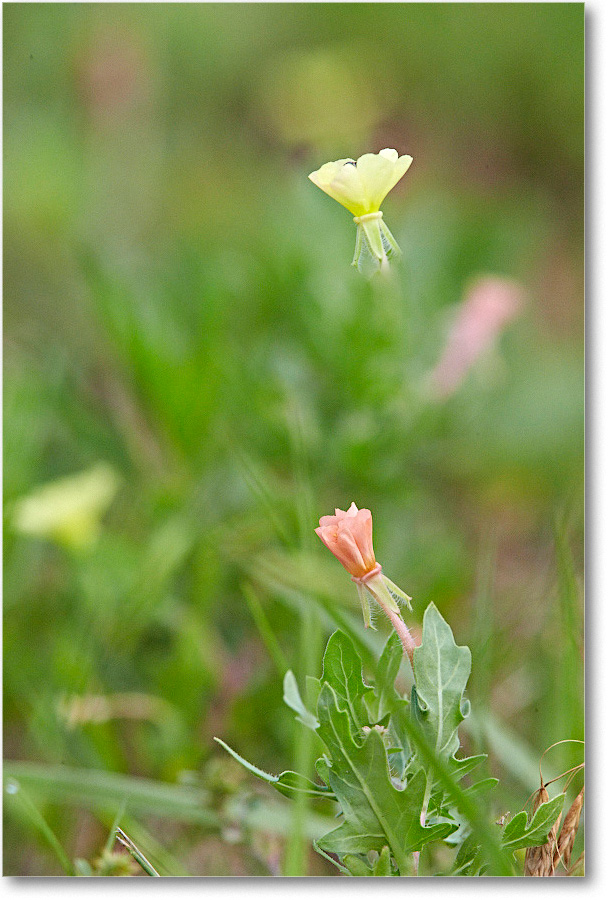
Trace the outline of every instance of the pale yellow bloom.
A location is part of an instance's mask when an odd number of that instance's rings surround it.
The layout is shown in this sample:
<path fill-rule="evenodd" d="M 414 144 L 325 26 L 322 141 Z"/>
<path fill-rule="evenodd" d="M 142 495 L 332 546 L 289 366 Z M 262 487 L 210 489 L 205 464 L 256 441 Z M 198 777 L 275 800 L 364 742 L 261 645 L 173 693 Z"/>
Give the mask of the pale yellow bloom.
<path fill-rule="evenodd" d="M 357 160 L 343 159 L 327 163 L 309 175 L 311 181 L 352 213 L 357 227 L 357 237 L 353 265 L 364 274 L 370 275 L 386 267 L 391 257 L 400 255 L 400 250 L 392 234 L 384 222 L 380 206 L 388 193 L 404 175 L 412 163 L 412 157 L 408 155 L 399 156 L 396 150 L 387 148 L 376 154 L 365 154 Z"/>
<path fill-rule="evenodd" d="M 119 480 L 114 470 L 107 463 L 99 463 L 87 471 L 57 480 L 42 486 L 16 504 L 13 517 L 15 528 L 24 534 L 53 540 L 60 544 L 74 548 L 83 548 L 94 542 L 100 530 L 101 518 L 111 503 L 118 488 Z"/>
<path fill-rule="evenodd" d="M 327 163 L 309 175 L 310 180 L 330 196 L 347 208 L 354 216 L 358 217 L 378 212 L 385 197 L 409 169 L 413 158 L 408 155 L 399 156 L 395 149 L 382 149 L 378 154 L 364 154 L 355 161 L 351 159 L 343 159 Z"/>

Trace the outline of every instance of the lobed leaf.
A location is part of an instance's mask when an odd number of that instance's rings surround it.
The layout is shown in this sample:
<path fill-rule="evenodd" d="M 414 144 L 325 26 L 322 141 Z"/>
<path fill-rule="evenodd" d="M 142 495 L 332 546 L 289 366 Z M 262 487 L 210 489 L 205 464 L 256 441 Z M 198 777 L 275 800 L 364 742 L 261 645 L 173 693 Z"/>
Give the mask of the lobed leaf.
<path fill-rule="evenodd" d="M 413 694 L 417 702 L 416 717 L 420 722 L 428 740 L 438 756 L 451 758 L 459 748 L 458 727 L 468 713 L 468 702 L 462 698 L 471 671 L 471 654 L 469 648 L 456 646 L 451 629 L 432 602 L 424 612 L 422 644 L 414 650 L 414 662 L 416 685 Z"/>
<path fill-rule="evenodd" d="M 562 809 L 564 801 L 564 794 L 560 794 L 551 800 L 540 805 L 528 823 L 527 813 L 523 810 L 516 814 L 504 827 L 502 837 L 503 848 L 513 850 L 540 846 L 548 840 L 549 833 Z"/>
<path fill-rule="evenodd" d="M 329 637 L 323 660 L 323 670 L 321 681 L 330 684 L 338 699 L 349 715 L 355 728 L 359 729 L 370 723 L 369 712 L 364 701 L 367 696 L 372 693 L 372 688 L 364 682 L 362 675 L 362 662 L 350 638 L 341 631 L 336 631 Z"/>
<path fill-rule="evenodd" d="M 340 855 L 366 853 L 373 849 L 380 853 L 385 845 L 389 846 L 400 870 L 407 871 L 408 853 L 422 848 L 428 841 L 442 839 L 457 827 L 449 823 L 421 826 L 420 819 L 425 796 L 426 778 L 422 771 L 417 772 L 401 791 L 392 782 L 386 749 L 380 733 L 374 728 L 360 740 L 358 734 L 353 735 L 351 715 L 340 707 L 337 694 L 331 685 L 325 683 L 321 691 L 317 710 L 319 721 L 318 733 L 328 748 L 330 759 L 324 762 L 324 772 L 337 799 L 341 805 L 344 821 L 338 828 L 323 837 L 318 843 L 322 849 Z"/>

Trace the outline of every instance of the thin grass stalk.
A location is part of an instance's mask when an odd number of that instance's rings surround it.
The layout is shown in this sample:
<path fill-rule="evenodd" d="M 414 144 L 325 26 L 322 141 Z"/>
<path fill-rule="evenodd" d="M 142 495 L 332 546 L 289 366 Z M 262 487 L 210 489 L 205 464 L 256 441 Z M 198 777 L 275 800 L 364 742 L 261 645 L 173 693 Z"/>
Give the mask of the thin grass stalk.
<path fill-rule="evenodd" d="M 36 805 L 17 781 L 7 781 L 6 792 L 16 800 L 24 813 L 31 823 L 40 833 L 53 850 L 66 874 L 70 876 L 75 876 L 74 866 L 54 832 L 48 824 Z"/>
<path fill-rule="evenodd" d="M 132 857 L 149 876 L 156 877 L 160 877 L 159 873 L 130 838 L 123 832 L 121 828 L 116 827 L 116 838 L 127 850 Z"/>
<path fill-rule="evenodd" d="M 300 548 L 310 553 L 312 542 L 310 524 L 313 520 L 312 497 L 306 464 L 306 455 L 303 438 L 304 434 L 297 404 L 292 403 L 288 409 L 293 464 L 296 484 L 297 510 Z M 296 796 L 293 806 L 292 825 L 286 851 L 284 874 L 290 876 L 306 876 L 308 868 L 307 863 L 309 847 L 306 825 L 311 799 L 303 792 Z M 306 599 L 300 606 L 301 631 L 298 652 L 298 670 L 302 678 L 316 670 L 320 648 L 321 630 L 313 604 Z M 314 734 L 308 728 L 302 728 L 297 721 L 294 725 L 294 749 L 295 769 L 310 778 L 314 777 Z"/>

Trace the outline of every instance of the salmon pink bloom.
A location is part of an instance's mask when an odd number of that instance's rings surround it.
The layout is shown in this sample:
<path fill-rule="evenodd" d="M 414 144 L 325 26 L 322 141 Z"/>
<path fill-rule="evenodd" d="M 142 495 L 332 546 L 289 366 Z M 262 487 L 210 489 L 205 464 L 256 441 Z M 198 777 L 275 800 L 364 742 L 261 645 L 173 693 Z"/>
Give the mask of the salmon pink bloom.
<path fill-rule="evenodd" d="M 346 512 L 337 508 L 334 515 L 322 516 L 315 531 L 325 545 L 350 574 L 357 587 L 362 608 L 365 627 L 372 627 L 368 592 L 388 617 L 399 635 L 406 652 L 413 664 L 413 651 L 415 644 L 401 616 L 397 600 L 404 602 L 411 609 L 409 597 L 382 573 L 382 566 L 376 561 L 372 540 L 372 515 L 369 509 L 358 509 L 354 501 Z"/>
<path fill-rule="evenodd" d="M 336 508 L 335 514 L 321 517 L 316 533 L 327 547 L 354 578 L 361 579 L 378 569 L 372 543 L 372 514 L 367 508 L 359 510 L 353 501 L 347 512 Z"/>

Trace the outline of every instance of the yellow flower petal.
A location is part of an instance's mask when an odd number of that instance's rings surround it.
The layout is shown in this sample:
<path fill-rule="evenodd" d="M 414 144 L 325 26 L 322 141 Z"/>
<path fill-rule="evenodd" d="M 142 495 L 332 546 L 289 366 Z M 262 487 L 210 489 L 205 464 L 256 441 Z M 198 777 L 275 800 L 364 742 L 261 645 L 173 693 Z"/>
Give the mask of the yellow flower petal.
<path fill-rule="evenodd" d="M 386 195 L 396 184 L 408 169 L 412 161 L 412 157 L 406 155 L 399 157 L 396 150 L 387 148 L 376 154 L 364 154 L 355 162 L 351 159 L 343 159 L 327 163 L 318 170 L 310 174 L 309 178 L 319 187 L 344 206 L 356 217 L 379 211 L 380 206 Z"/>
<path fill-rule="evenodd" d="M 368 213 L 379 211 L 382 202 L 388 193 L 398 182 L 405 173 L 413 161 L 411 156 L 398 157 L 396 150 L 382 150 L 379 154 L 365 154 L 358 159 L 357 166 L 365 190 Z"/>

